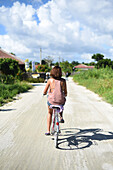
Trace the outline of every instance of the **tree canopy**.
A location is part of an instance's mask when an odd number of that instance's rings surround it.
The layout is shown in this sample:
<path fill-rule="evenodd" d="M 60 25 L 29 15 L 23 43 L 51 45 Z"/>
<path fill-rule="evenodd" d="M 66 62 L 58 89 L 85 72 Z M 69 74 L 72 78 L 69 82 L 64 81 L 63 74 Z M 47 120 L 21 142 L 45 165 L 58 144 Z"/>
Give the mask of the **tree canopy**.
<path fill-rule="evenodd" d="M 61 62 L 60 65 L 62 69 L 62 70 L 66 75 L 66 72 L 71 73 L 73 69 L 73 65 L 67 61 L 63 61 L 65 62 Z"/>
<path fill-rule="evenodd" d="M 8 75 L 16 76 L 17 72 L 18 74 L 19 68 L 18 61 L 10 59 L 11 58 L 1 58 L 0 61 L 0 69 L 3 74 Z"/>
<path fill-rule="evenodd" d="M 113 61 L 110 60 L 112 59 L 102 59 L 104 60 L 99 60 L 97 64 L 97 68 L 98 68 L 105 67 L 103 68 L 107 67 L 111 67 L 113 70 Z"/>
<path fill-rule="evenodd" d="M 95 59 L 95 61 L 98 61 L 103 59 L 104 57 L 104 55 L 97 53 L 98 54 L 93 54 L 92 59 Z"/>
<path fill-rule="evenodd" d="M 74 66 L 78 65 L 80 63 L 77 61 L 73 61 L 70 63 Z"/>
<path fill-rule="evenodd" d="M 43 60 L 48 64 L 49 68 L 50 66 L 54 60 L 53 57 L 49 56 L 48 56 Z"/>

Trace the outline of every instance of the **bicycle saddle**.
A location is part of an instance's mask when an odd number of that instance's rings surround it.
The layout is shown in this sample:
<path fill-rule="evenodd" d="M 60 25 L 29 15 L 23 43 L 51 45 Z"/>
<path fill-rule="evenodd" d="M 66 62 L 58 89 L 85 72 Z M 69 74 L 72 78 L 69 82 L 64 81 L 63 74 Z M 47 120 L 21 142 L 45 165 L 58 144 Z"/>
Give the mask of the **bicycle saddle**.
<path fill-rule="evenodd" d="M 62 112 L 64 109 L 65 108 L 61 105 L 50 105 L 51 110 L 52 109 L 56 109 L 60 112 Z"/>

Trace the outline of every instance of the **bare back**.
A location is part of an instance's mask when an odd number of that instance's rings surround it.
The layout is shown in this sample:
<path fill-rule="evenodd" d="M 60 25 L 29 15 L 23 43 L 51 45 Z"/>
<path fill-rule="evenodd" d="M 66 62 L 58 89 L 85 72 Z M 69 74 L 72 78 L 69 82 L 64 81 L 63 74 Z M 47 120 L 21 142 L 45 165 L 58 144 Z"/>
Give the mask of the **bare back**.
<path fill-rule="evenodd" d="M 48 81 L 44 90 L 44 94 L 46 94 L 48 90 L 49 88 L 52 93 L 55 88 L 55 79 L 54 78 L 50 78 Z M 65 96 L 67 96 L 67 90 L 66 83 L 65 79 L 61 78 L 60 81 L 61 88 L 64 93 Z"/>

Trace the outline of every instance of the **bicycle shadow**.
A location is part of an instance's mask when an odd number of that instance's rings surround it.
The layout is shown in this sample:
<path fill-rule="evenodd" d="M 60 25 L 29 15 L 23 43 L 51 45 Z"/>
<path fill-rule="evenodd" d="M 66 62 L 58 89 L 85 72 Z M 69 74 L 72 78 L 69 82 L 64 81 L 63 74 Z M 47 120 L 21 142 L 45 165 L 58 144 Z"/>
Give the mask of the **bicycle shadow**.
<path fill-rule="evenodd" d="M 66 129 L 61 129 L 61 136 L 60 134 L 61 138 L 59 140 L 58 145 L 58 149 L 65 150 L 71 150 L 84 149 L 90 147 L 92 145 L 98 145 L 96 141 L 111 140 L 113 139 L 113 132 L 104 131 L 103 129 L 98 129 L 100 128 L 94 129 L 86 129 L 72 128 L 68 128 Z"/>

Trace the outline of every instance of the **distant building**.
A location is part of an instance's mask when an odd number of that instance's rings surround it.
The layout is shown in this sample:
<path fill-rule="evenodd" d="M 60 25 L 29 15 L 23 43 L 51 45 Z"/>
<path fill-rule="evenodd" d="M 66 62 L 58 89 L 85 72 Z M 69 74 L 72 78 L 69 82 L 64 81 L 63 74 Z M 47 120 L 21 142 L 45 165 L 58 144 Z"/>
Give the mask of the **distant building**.
<path fill-rule="evenodd" d="M 21 59 L 17 57 L 16 56 L 9 53 L 0 48 L 0 58 L 10 58 L 14 60 L 18 61 L 19 66 L 22 71 L 25 71 L 25 62 Z"/>
<path fill-rule="evenodd" d="M 83 70 L 87 70 L 95 68 L 95 66 L 88 66 L 83 64 L 79 64 L 79 65 L 73 67 L 75 68 Z"/>

